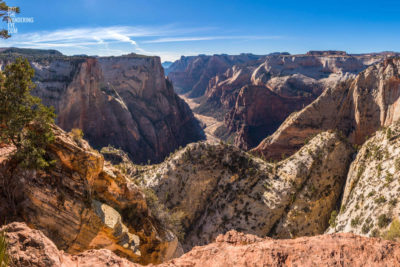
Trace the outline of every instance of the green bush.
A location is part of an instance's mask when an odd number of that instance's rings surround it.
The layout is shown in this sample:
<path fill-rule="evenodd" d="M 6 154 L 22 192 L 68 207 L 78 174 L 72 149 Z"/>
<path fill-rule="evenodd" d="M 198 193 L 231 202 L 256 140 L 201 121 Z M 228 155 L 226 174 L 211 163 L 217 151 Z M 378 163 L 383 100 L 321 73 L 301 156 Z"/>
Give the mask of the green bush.
<path fill-rule="evenodd" d="M 388 128 L 386 132 L 386 136 L 388 140 L 389 139 L 392 137 L 392 132 L 390 128 Z"/>
<path fill-rule="evenodd" d="M 397 203 L 397 199 L 393 198 L 395 199 L 391 199 L 389 202 L 389 203 L 391 206 L 395 206 Z"/>
<path fill-rule="evenodd" d="M 34 70 L 26 59 L 17 58 L 15 62 L 6 66 L 0 74 L 0 143 L 11 144 L 16 148 L 15 152 L 11 156 L 16 163 L 23 168 L 32 169 L 39 169 L 49 167 L 52 162 L 46 152 L 46 148 L 50 143 L 54 141 L 54 136 L 51 128 L 54 121 L 55 116 L 53 108 L 48 108 L 42 104 L 40 98 L 32 96 L 30 92 L 35 86 L 32 81 L 34 74 Z"/>
<path fill-rule="evenodd" d="M 74 141 L 79 143 L 82 139 L 84 135 L 83 131 L 81 129 L 77 128 L 73 128 L 70 132 L 70 134 L 72 137 Z"/>
<path fill-rule="evenodd" d="M 386 178 L 385 179 L 387 183 L 391 183 L 393 180 L 393 174 L 389 173 L 391 172 L 386 171 Z"/>
<path fill-rule="evenodd" d="M 385 239 L 395 241 L 399 240 L 400 236 L 400 223 L 398 219 L 397 218 L 393 220 L 388 231 L 387 231 L 381 236 Z"/>
<path fill-rule="evenodd" d="M 400 171 L 400 158 L 397 158 L 395 161 L 395 169 L 396 171 Z"/>
<path fill-rule="evenodd" d="M 335 210 L 333 211 L 332 211 L 329 221 L 329 225 L 333 228 L 334 226 L 335 228 L 337 224 L 336 223 L 336 218 L 338 214 L 339 213 Z"/>
<path fill-rule="evenodd" d="M 379 197 L 374 200 L 376 202 L 374 203 L 381 204 L 386 202 L 386 198 L 383 196 L 381 196 Z"/>
<path fill-rule="evenodd" d="M 378 225 L 380 228 L 384 228 L 385 227 L 389 224 L 391 219 L 385 214 L 383 214 L 379 216 L 378 219 Z"/>
<path fill-rule="evenodd" d="M 5 234 L 5 232 L 1 232 L 0 235 L 0 267 L 8 267 L 9 265 L 9 256 L 7 252 L 7 242 Z"/>
<path fill-rule="evenodd" d="M 152 189 L 148 188 L 143 188 L 143 191 L 146 197 L 146 203 L 150 210 L 153 217 L 162 225 L 166 228 L 170 230 L 177 236 L 180 241 L 182 241 L 184 237 L 184 232 L 182 222 L 184 215 L 183 211 L 178 211 L 172 212 L 165 207 L 159 200 L 157 196 Z"/>
<path fill-rule="evenodd" d="M 360 216 L 357 216 L 357 217 L 351 220 L 351 226 L 354 227 L 358 225 L 359 225 L 360 221 Z"/>
<path fill-rule="evenodd" d="M 363 234 L 367 234 L 371 229 L 373 226 L 372 220 L 370 217 L 366 219 L 365 222 L 362 227 L 362 232 Z"/>

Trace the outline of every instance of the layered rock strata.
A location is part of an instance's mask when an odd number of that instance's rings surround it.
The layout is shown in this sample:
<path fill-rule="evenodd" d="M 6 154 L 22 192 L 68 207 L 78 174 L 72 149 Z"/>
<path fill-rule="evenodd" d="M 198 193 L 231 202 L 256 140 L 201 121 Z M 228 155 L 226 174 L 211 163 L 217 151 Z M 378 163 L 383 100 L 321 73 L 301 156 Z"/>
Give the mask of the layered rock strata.
<path fill-rule="evenodd" d="M 377 238 L 368 238 L 357 236 L 353 234 L 337 234 L 306 237 L 288 240 L 276 240 L 268 238 L 261 238 L 251 235 L 230 231 L 224 235 L 218 236 L 215 242 L 201 247 L 196 247 L 191 251 L 178 258 L 159 265 L 159 267 L 176 266 L 193 267 L 197 266 L 212 267 L 227 266 L 314 266 L 369 266 L 373 267 L 384 266 L 396 266 L 400 264 L 400 245 L 395 242 L 384 241 Z M 78 266 L 83 267 L 100 266 L 138 267 L 142 265 L 132 263 L 119 257 L 107 250 L 91 250 L 75 256 L 57 250 L 54 244 L 39 231 L 30 229 L 25 225 L 18 223 L 14 223 L 1 228 L 6 231 L 9 243 L 9 250 L 12 262 L 18 266 L 47 267 L 61 267 Z"/>
<path fill-rule="evenodd" d="M 175 235 L 157 220 L 148 208 L 146 198 L 143 191 L 117 169 L 107 162 L 103 158 L 98 152 L 90 148 L 86 141 L 71 137 L 56 126 L 54 130 L 56 139 L 49 149 L 50 156 L 55 160 L 55 166 L 45 171 L 27 171 L 16 169 L 13 173 L 12 179 L 18 184 L 18 190 L 15 195 L 16 207 L 19 217 L 35 229 L 39 229 L 56 244 L 58 248 L 72 254 L 77 254 L 90 249 L 108 249 L 135 262 L 148 263 L 159 263 L 181 254 L 181 250 L 179 242 Z M 8 170 L 8 160 L 2 162 L 0 179 L 7 179 Z M 12 211 L 2 208 L 2 218 L 6 218 Z"/>
<path fill-rule="evenodd" d="M 18 56 L 27 57 L 35 71 L 34 80 L 36 84 L 33 94 L 40 97 L 44 104 L 54 106 L 57 114 L 57 124 L 66 131 L 76 128 L 83 130 L 85 139 L 89 141 L 92 146 L 98 149 L 108 145 L 120 148 L 127 152 L 132 160 L 138 163 L 162 161 L 165 156 L 179 147 L 204 138 L 202 130 L 187 104 L 175 94 L 171 82 L 165 78 L 159 57 L 150 57 L 133 54 L 116 57 L 97 57 L 75 56 L 69 57 L 40 50 L 30 50 L 8 49 L 0 53 L 0 66 L 4 66 Z"/>
<path fill-rule="evenodd" d="M 274 159 L 280 158 L 283 153 L 290 155 L 302 146 L 309 138 L 318 133 L 330 129 L 335 129 L 342 132 L 352 143 L 358 145 L 363 144 L 367 137 L 370 136 L 381 127 L 389 125 L 399 119 L 400 76 L 399 70 L 400 64 L 400 58 L 390 58 L 370 67 L 359 74 L 356 78 L 347 81 L 327 90 L 311 104 L 302 110 L 293 114 L 287 118 L 274 134 L 263 140 L 253 151 L 267 158 Z"/>

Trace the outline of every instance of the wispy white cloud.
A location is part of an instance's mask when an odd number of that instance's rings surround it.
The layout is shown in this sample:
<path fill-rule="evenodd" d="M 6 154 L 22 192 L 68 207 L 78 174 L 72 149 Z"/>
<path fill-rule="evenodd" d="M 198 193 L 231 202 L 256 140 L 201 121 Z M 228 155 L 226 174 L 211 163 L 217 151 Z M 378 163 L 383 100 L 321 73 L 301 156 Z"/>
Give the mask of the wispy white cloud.
<path fill-rule="evenodd" d="M 99 45 L 107 43 L 117 42 L 128 43 L 137 47 L 136 41 L 132 39 L 138 37 L 163 36 L 163 32 L 147 28 L 123 26 L 115 26 L 113 27 L 82 28 L 74 29 L 65 29 L 53 31 L 42 31 L 38 32 L 14 35 L 13 38 L 9 39 L 11 43 L 25 45 L 52 47 L 76 46 L 76 47 L 96 45 Z"/>
<path fill-rule="evenodd" d="M 39 31 L 27 33 L 16 34 L 11 38 L 6 40 L 2 40 L 0 46 L 12 46 L 29 48 L 50 49 L 57 49 L 66 54 L 88 54 L 92 55 L 96 54 L 101 56 L 110 55 L 118 55 L 133 52 L 149 55 L 158 55 L 164 60 L 171 60 L 179 58 L 180 54 L 174 51 L 148 51 L 153 49 L 150 44 L 164 43 L 183 42 L 238 39 L 246 40 L 265 39 L 278 39 L 282 37 L 278 36 L 230 35 L 224 36 L 220 35 L 194 36 L 195 34 L 200 35 L 206 33 L 215 32 L 216 28 L 187 28 L 176 25 L 165 25 L 156 27 L 122 26 L 96 27 L 89 27 L 62 29 L 51 31 Z"/>
<path fill-rule="evenodd" d="M 160 43 L 179 42 L 202 41 L 215 40 L 219 40 L 240 39 L 246 40 L 267 39 L 279 39 L 282 37 L 280 36 L 246 36 L 240 35 L 242 36 L 213 36 L 193 37 L 175 37 L 159 38 L 157 39 L 144 41 L 144 43 Z"/>
<path fill-rule="evenodd" d="M 65 29 L 50 31 L 40 31 L 31 33 L 19 34 L 14 35 L 8 42 L 18 44 L 28 45 L 29 44 L 35 45 L 53 46 L 57 45 L 62 46 L 66 45 L 73 46 L 86 46 L 117 42 L 129 43 L 137 47 L 137 42 L 132 39 L 137 38 L 152 37 L 175 36 L 178 34 L 182 34 L 207 30 L 207 28 L 176 28 L 171 25 L 165 25 L 167 26 L 151 27 L 116 26 L 105 27 Z"/>

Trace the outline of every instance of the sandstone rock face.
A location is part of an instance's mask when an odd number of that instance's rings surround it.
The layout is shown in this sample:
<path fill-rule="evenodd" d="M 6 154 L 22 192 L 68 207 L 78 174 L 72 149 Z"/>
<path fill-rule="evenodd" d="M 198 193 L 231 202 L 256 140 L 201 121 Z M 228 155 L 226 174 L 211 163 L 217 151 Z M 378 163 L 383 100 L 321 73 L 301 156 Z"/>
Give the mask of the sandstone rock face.
<path fill-rule="evenodd" d="M 305 140 L 318 132 L 330 129 L 337 129 L 343 132 L 353 144 L 361 144 L 365 141 L 366 137 L 372 134 L 381 127 L 390 125 L 394 121 L 398 120 L 400 112 L 398 103 L 400 94 L 400 75 L 399 71 L 400 63 L 400 58 L 389 58 L 370 67 L 358 75 L 354 80 L 350 80 L 335 87 L 327 90 L 317 99 L 304 109 L 288 117 L 275 133 L 261 142 L 253 151 L 263 155 L 267 158 L 279 158 L 282 153 L 291 154 L 304 144 Z"/>
<path fill-rule="evenodd" d="M 255 86 L 245 86 L 241 88 L 237 96 L 235 105 L 225 117 L 225 123 L 229 130 L 235 133 L 234 144 L 245 150 L 249 149 L 258 145 L 261 140 L 274 129 L 278 128 L 282 121 L 294 110 L 300 110 L 314 98 L 310 97 L 288 97 L 282 96 L 262 86 Z"/>
<path fill-rule="evenodd" d="M 211 266 L 215 267 L 232 266 L 307 266 L 355 266 L 359 267 L 366 266 L 376 267 L 381 266 L 396 266 L 400 265 L 400 243 L 385 241 L 375 238 L 368 238 L 357 236 L 353 234 L 341 234 L 325 235 L 310 237 L 304 237 L 290 240 L 276 240 L 268 238 L 263 239 L 252 235 L 245 235 L 234 231 L 230 231 L 224 235 L 220 235 L 214 243 L 201 247 L 196 247 L 188 253 L 161 266 Z"/>
<path fill-rule="evenodd" d="M 85 140 L 75 140 L 58 128 L 54 128 L 56 139 L 49 149 L 52 156 L 56 161 L 55 167 L 47 171 L 19 171 L 13 176 L 18 178 L 19 190 L 17 210 L 20 217 L 32 227 L 40 230 L 54 242 L 58 248 L 72 254 L 77 254 L 89 249 L 108 249 L 135 262 L 148 263 L 158 263 L 171 258 L 180 252 L 180 246 L 176 237 L 153 217 L 147 206 L 144 194 L 137 186 L 118 170 L 107 163 L 99 153 L 90 148 Z M 2 170 L 8 168 L 3 160 Z"/>
<path fill-rule="evenodd" d="M 323 233 L 327 227 L 330 214 L 337 202 L 343 186 L 352 152 L 352 147 L 341 141 L 336 134 L 325 132 L 316 137 L 306 146 L 287 160 L 272 164 L 253 157 L 232 146 L 201 143 L 191 144 L 173 155 L 160 165 L 146 168 L 134 178 L 154 191 L 162 203 L 171 210 L 183 212 L 182 221 L 186 235 L 183 244 L 187 251 L 194 246 L 206 244 L 213 241 L 218 234 L 234 229 L 260 236 L 268 235 L 280 238 L 285 238 Z"/>
<path fill-rule="evenodd" d="M 26 224 L 14 222 L 1 228 L 1 232 L 5 230 L 8 243 L 8 252 L 11 258 L 11 262 L 16 266 L 47 267 L 68 267 L 77 266 L 81 267 L 100 266 L 118 266 L 122 267 L 137 266 L 125 259 L 119 257 L 110 251 L 105 249 L 99 250 L 90 250 L 78 255 L 74 256 L 59 250 L 52 241 L 47 238 L 41 231 L 29 228 Z"/>
<path fill-rule="evenodd" d="M 300 110 L 309 104 L 324 91 L 335 86 L 337 83 L 348 80 L 372 64 L 382 60 L 387 55 L 350 55 L 333 51 L 326 51 L 322 53 L 313 52 L 303 55 L 272 54 L 259 59 L 236 64 L 228 69 L 223 73 L 218 74 L 210 79 L 204 96 L 195 112 L 224 120 L 226 129 L 221 136 L 224 138 L 231 137 L 234 144 L 245 150 L 255 147 L 267 136 L 273 133 L 286 118 L 293 112 Z M 175 77 L 174 82 L 179 84 L 179 77 Z M 278 102 L 275 106 L 270 104 Z"/>
<path fill-rule="evenodd" d="M 375 136 L 367 140 L 360 150 L 356 158 L 351 165 L 348 175 L 343 197 L 341 208 L 336 220 L 331 226 L 328 232 L 351 232 L 367 236 L 381 236 L 385 238 L 394 239 L 400 238 L 400 229 L 394 229 L 399 223 L 400 202 L 399 204 L 400 188 L 399 180 L 400 174 L 400 161 L 398 157 L 400 150 L 400 126 L 397 122 L 387 128 L 376 132 Z"/>
<path fill-rule="evenodd" d="M 351 234 L 337 234 L 306 237 L 289 240 L 276 240 L 269 238 L 260 238 L 254 235 L 239 233 L 235 231 L 230 231 L 224 235 L 218 236 L 214 242 L 202 247 L 196 247 L 179 258 L 157 265 L 161 267 L 172 266 L 213 266 L 217 267 L 222 266 L 319 266 L 396 266 L 400 264 L 400 245 L 395 242 L 384 241 L 377 238 L 367 238 Z M 73 256 L 58 250 L 54 244 L 43 234 L 37 230 L 33 230 L 21 223 L 12 223 L 1 229 L 6 230 L 9 244 L 9 253 L 13 262 L 17 266 L 48 267 L 69 267 L 76 266 L 83 267 L 100 266 L 138 267 L 142 265 L 132 263 L 116 255 L 108 250 L 90 250 L 78 255 Z"/>
<path fill-rule="evenodd" d="M 40 55 L 33 51 L 33 55 L 21 53 L 10 54 L 6 52 L 0 53 L 0 65 L 4 65 L 14 57 L 21 54 L 29 59 L 35 70 L 35 82 L 37 86 L 33 93 L 42 98 L 45 104 L 54 106 L 58 115 L 57 124 L 65 130 L 69 131 L 73 128 L 79 128 L 83 130 L 86 139 L 96 148 L 101 148 L 110 144 L 127 152 L 133 161 L 138 163 L 147 161 L 158 162 L 175 149 L 188 143 L 202 139 L 203 135 L 201 128 L 186 103 L 175 94 L 171 83 L 165 78 L 159 57 L 149 57 L 132 54 L 118 57 L 68 57 L 60 55 Z"/>

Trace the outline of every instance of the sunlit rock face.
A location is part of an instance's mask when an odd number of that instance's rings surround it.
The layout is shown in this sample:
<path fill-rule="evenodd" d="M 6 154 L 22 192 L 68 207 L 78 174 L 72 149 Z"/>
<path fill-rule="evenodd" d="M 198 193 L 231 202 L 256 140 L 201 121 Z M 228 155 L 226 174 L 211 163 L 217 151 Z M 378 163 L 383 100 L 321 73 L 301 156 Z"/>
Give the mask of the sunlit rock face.
<path fill-rule="evenodd" d="M 282 154 L 290 155 L 303 145 L 307 139 L 322 131 L 330 129 L 336 129 L 341 131 L 353 144 L 362 145 L 367 138 L 381 127 L 389 125 L 399 119 L 400 73 L 399 74 L 400 59 L 396 57 L 387 59 L 368 68 L 356 76 L 356 77 L 327 90 L 312 103 L 300 111 L 293 114 L 286 119 L 274 134 L 263 140 L 253 151 L 258 153 L 267 158 L 275 159 L 280 158 Z"/>
<path fill-rule="evenodd" d="M 15 202 L 18 220 L 23 220 L 30 226 L 43 232 L 58 248 L 75 255 L 90 249 L 108 249 L 123 257 L 135 262 L 144 263 L 158 263 L 180 255 L 182 250 L 176 236 L 163 225 L 155 219 L 148 207 L 143 191 L 128 178 L 104 159 L 100 153 L 90 147 L 85 140 L 76 140 L 59 128 L 54 126 L 55 140 L 49 147 L 50 157 L 55 160 L 55 165 L 51 169 L 40 171 L 30 171 L 17 169 L 13 171 L 13 178 L 19 187 L 15 195 Z M 12 163 L 5 160 L 0 163 L 0 180 L 2 184 L 13 167 Z M 14 211 L 0 195 L 1 200 L 0 211 L 0 217 L 7 219 Z"/>
<path fill-rule="evenodd" d="M 352 147 L 333 132 L 324 132 L 312 139 L 309 144 L 291 157 L 275 164 L 265 162 L 248 154 L 233 146 L 208 144 L 203 142 L 192 144 L 170 156 L 167 160 L 160 164 L 143 168 L 133 179 L 154 191 L 162 203 L 172 211 L 180 213 L 185 235 L 182 244 L 186 252 L 195 246 L 210 243 L 220 234 L 232 229 L 261 236 L 272 236 L 278 238 L 285 238 L 322 234 L 328 226 L 328 222 L 331 212 L 335 207 L 343 188 L 347 171 L 353 151 Z"/>
<path fill-rule="evenodd" d="M 396 266 L 400 264 L 400 260 L 398 256 L 400 252 L 400 245 L 396 242 L 391 242 L 376 238 L 367 238 L 348 233 L 334 234 L 283 240 L 276 240 L 269 238 L 261 238 L 253 235 L 240 233 L 232 230 L 223 235 L 219 235 L 214 242 L 204 246 L 199 246 L 179 258 L 171 260 L 157 266 L 161 267 L 180 266 L 184 267 L 191 266 L 251 266 L 288 266 L 292 265 L 304 267 L 313 266 L 337 266 L 338 264 L 356 266 Z M 60 251 L 56 247 L 44 234 L 39 231 L 31 229 L 22 223 L 12 223 L 0 228 L 5 231 L 9 241 L 9 249 L 12 262 L 17 266 L 52 267 L 77 266 L 96 266 L 103 267 L 107 266 L 138 267 L 143 266 L 128 261 L 105 249 L 87 251 L 78 255 L 73 255 Z M 155 266 L 151 264 L 147 266 Z"/>
<path fill-rule="evenodd" d="M 201 97 L 205 92 L 210 80 L 217 75 L 224 73 L 228 69 L 233 66 L 233 65 L 255 60 L 256 61 L 263 57 L 261 56 L 251 54 L 229 55 L 221 54 L 223 55 L 215 55 L 209 56 L 205 55 L 182 57 L 171 65 L 168 69 L 168 76 L 172 81 L 177 92 L 181 94 L 189 93 L 189 97 Z"/>
<path fill-rule="evenodd" d="M 340 51 L 311 51 L 307 54 L 293 55 L 286 53 L 276 53 L 259 57 L 230 56 L 233 60 L 227 61 L 228 56 L 224 55 L 189 57 L 184 57 L 174 63 L 170 68 L 169 76 L 177 88 L 181 88 L 180 93 L 189 92 L 188 97 L 200 97 L 200 105 L 194 111 L 223 120 L 225 125 L 216 133 L 219 137 L 231 141 L 237 146 L 245 150 L 253 148 L 269 135 L 273 133 L 291 113 L 300 110 L 312 102 L 323 92 L 335 86 L 339 83 L 352 78 L 372 64 L 381 61 L 389 55 L 385 54 L 374 54 L 350 55 Z"/>
<path fill-rule="evenodd" d="M 21 55 L 28 58 L 35 70 L 35 79 L 36 86 L 33 93 L 41 98 L 46 105 L 54 106 L 57 114 L 57 124 L 65 130 L 69 131 L 73 128 L 79 128 L 83 130 L 85 138 L 97 149 L 109 145 L 122 149 L 127 152 L 134 162 L 159 162 L 172 151 L 179 147 L 203 138 L 202 130 L 186 103 L 176 95 L 170 82 L 165 78 L 159 57 L 149 57 L 133 54 L 116 57 L 89 57 L 77 56 L 69 57 L 58 54 L 45 54 L 46 50 L 27 50 L 31 53 L 21 50 L 12 52 L 3 51 L 0 55 L 0 64 L 4 65 L 15 57 Z"/>
<path fill-rule="evenodd" d="M 399 200 L 400 192 L 400 185 L 399 181 L 400 173 L 400 125 L 398 121 L 390 126 L 376 132 L 373 137 L 369 138 L 360 149 L 349 170 L 340 209 L 338 208 L 336 220 L 332 221 L 328 233 L 341 232 L 350 232 L 361 235 L 368 236 L 381 237 L 399 241 L 400 236 L 399 229 L 400 223 L 399 218 L 400 204 Z"/>

